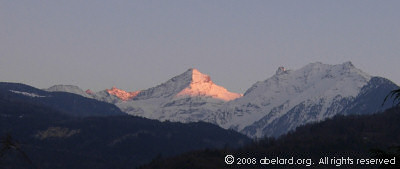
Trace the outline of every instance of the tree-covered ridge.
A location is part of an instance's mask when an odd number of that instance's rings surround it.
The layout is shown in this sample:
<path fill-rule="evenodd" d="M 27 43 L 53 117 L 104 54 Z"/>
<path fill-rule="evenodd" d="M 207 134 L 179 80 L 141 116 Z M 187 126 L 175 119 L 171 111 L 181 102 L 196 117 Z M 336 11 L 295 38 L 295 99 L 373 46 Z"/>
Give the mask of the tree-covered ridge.
<path fill-rule="evenodd" d="M 197 151 L 183 154 L 172 158 L 158 159 L 147 165 L 141 167 L 142 169 L 155 168 L 162 166 L 162 168 L 230 168 L 266 168 L 266 166 L 254 165 L 225 165 L 224 158 L 227 154 L 231 154 L 237 157 L 252 157 L 259 159 L 266 157 L 272 158 L 277 157 L 286 158 L 290 157 L 301 158 L 312 158 L 314 163 L 318 163 L 320 158 L 324 156 L 331 157 L 371 158 L 376 158 L 376 150 L 380 150 L 384 152 L 389 151 L 393 148 L 400 145 L 400 107 L 394 107 L 382 113 L 378 113 L 371 115 L 363 115 L 337 116 L 331 119 L 318 123 L 310 124 L 299 127 L 295 131 L 288 134 L 277 139 L 265 138 L 255 142 L 253 144 L 237 149 L 226 149 Z M 346 165 L 338 167 L 330 165 L 314 165 L 306 168 L 346 168 Z M 352 165 L 347 168 L 377 168 L 377 165 Z M 271 168 L 293 168 L 293 166 L 287 165 L 276 165 Z M 295 166 L 295 168 L 301 168 L 305 166 Z M 399 167 L 397 162 L 397 166 L 388 166 L 391 167 Z"/>

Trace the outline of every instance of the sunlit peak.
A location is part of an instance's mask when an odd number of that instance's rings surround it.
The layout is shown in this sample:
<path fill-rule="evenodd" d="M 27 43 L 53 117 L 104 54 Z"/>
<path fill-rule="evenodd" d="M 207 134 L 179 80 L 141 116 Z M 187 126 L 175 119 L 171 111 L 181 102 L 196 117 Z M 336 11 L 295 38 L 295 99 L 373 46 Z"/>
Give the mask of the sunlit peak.
<path fill-rule="evenodd" d="M 94 94 L 92 93 L 94 92 L 89 89 L 88 88 L 85 92 L 90 95 Z"/>
<path fill-rule="evenodd" d="M 140 92 L 141 91 L 127 92 L 125 91 L 117 88 L 114 86 L 110 89 L 106 89 L 107 92 L 111 95 L 113 95 L 124 101 L 130 100 L 137 96 Z"/>
<path fill-rule="evenodd" d="M 221 100 L 228 101 L 233 100 L 242 96 L 241 94 L 230 92 L 226 89 L 213 83 L 211 79 L 208 75 L 202 73 L 196 69 L 191 69 L 192 71 L 192 79 L 190 85 L 186 88 L 184 89 L 176 95 L 177 97 L 186 96 L 206 96 Z"/>
<path fill-rule="evenodd" d="M 192 83 L 210 83 L 210 82 L 212 83 L 210 76 L 206 75 L 207 74 L 202 74 L 201 72 L 196 69 L 192 69 Z"/>

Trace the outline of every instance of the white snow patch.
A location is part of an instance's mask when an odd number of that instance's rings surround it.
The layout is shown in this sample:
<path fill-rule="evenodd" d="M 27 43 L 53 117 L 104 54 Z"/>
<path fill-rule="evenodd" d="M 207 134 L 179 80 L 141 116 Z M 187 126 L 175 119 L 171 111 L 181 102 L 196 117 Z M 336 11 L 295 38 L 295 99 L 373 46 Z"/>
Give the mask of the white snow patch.
<path fill-rule="evenodd" d="M 46 97 L 48 96 L 37 95 L 39 94 L 25 92 L 12 90 L 8 90 L 11 92 L 18 94 L 24 95 L 30 97 Z"/>

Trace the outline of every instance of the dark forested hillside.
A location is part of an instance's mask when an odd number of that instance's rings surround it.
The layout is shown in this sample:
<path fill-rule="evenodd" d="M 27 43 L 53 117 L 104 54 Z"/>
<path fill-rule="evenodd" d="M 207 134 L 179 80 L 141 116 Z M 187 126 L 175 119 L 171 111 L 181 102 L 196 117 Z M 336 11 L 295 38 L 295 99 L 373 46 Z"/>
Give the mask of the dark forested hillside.
<path fill-rule="evenodd" d="M 396 107 L 381 113 L 370 115 L 337 116 L 331 119 L 318 123 L 305 125 L 288 134 L 277 139 L 264 139 L 239 149 L 226 149 L 199 151 L 188 153 L 171 158 L 155 160 L 142 168 L 179 168 L 262 168 L 376 168 L 380 165 L 342 165 L 338 166 L 332 165 L 318 165 L 320 158 L 327 157 L 332 158 L 349 157 L 353 159 L 368 158 L 376 157 L 376 152 L 382 151 L 387 152 L 400 145 L 400 107 Z M 224 157 L 229 154 L 233 154 L 236 158 L 241 157 L 261 159 L 264 157 L 271 158 L 288 158 L 292 157 L 297 158 L 310 158 L 314 164 L 309 167 L 302 165 L 274 165 L 270 166 L 260 165 L 227 165 L 224 161 Z M 388 167 L 399 167 L 399 158 L 396 164 Z"/>
<path fill-rule="evenodd" d="M 32 103 L 38 105 L 42 105 L 56 110 L 64 114 L 74 116 L 79 116 L 83 117 L 88 116 L 100 116 L 121 115 L 126 114 L 114 105 L 109 103 L 103 102 L 78 95 L 70 93 L 62 92 L 49 92 L 38 89 L 24 84 L 14 83 L 10 83 L 0 82 L 0 94 L 3 98 L 7 98 L 9 100 L 19 101 L 28 103 Z"/>
<path fill-rule="evenodd" d="M 65 113 L 66 107 L 57 107 L 52 104 L 47 105 L 29 99 L 3 90 L 0 94 L 0 133 L 1 141 L 0 168 L 24 169 L 29 168 L 54 169 L 89 168 L 132 168 L 150 161 L 155 158 L 176 155 L 191 150 L 210 148 L 238 147 L 250 142 L 250 139 L 234 131 L 225 130 L 215 125 L 204 123 L 191 123 L 187 124 L 167 122 L 161 122 L 127 115 L 99 116 L 77 116 Z M 88 103 L 83 100 L 83 102 L 77 101 L 73 102 L 76 107 L 82 107 L 81 104 Z M 38 95 L 46 94 L 39 91 L 29 91 Z M 99 106 L 96 101 L 86 100 L 93 103 L 91 106 Z M 72 98 L 83 99 L 72 94 Z M 19 88 L 14 91 L 23 91 Z M 67 98 L 66 102 L 71 102 Z"/>

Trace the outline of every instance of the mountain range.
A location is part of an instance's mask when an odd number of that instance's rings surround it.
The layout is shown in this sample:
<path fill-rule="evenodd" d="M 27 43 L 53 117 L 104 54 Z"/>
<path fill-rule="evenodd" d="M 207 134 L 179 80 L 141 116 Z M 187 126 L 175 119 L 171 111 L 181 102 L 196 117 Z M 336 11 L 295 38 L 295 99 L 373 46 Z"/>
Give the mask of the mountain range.
<path fill-rule="evenodd" d="M 231 92 L 213 82 L 210 77 L 195 69 L 190 69 L 157 86 L 143 90 L 129 92 L 114 87 L 97 92 L 89 90 L 85 91 L 76 86 L 68 85 L 56 85 L 46 89 L 39 89 L 25 84 L 0 82 L 0 135 L 3 147 L 0 153 L 1 167 L 19 168 L 123 168 L 139 166 L 155 158 L 168 157 L 189 151 L 207 149 L 201 153 L 218 160 L 229 147 L 242 147 L 243 151 L 254 151 L 259 148 L 257 141 L 248 147 L 243 147 L 252 141 L 244 135 L 254 138 L 265 137 L 261 152 L 268 151 L 294 150 L 299 147 L 296 140 L 304 143 L 299 151 L 306 152 L 314 142 L 321 146 L 312 150 L 318 152 L 335 149 L 335 145 L 346 146 L 342 150 L 362 151 L 366 155 L 365 148 L 373 146 L 397 145 L 398 139 L 395 133 L 398 114 L 378 113 L 393 106 L 391 97 L 382 105 L 385 96 L 399 87 L 388 79 L 372 76 L 358 69 L 350 62 L 334 65 L 330 65 L 317 62 L 309 64 L 297 70 L 289 70 L 280 66 L 273 76 L 254 84 L 243 94 Z M 351 126 L 353 117 L 366 117 L 368 122 L 357 122 L 356 126 Z M 381 119 L 377 125 L 385 127 L 368 129 L 365 125 L 375 124 L 373 119 Z M 323 128 L 327 123 L 331 127 L 316 134 L 316 128 Z M 275 147 L 274 139 L 283 140 Z M 354 148 L 359 143 L 364 149 Z M 208 150 L 224 147 L 224 150 Z M 389 110 L 398 113 L 398 108 Z M 351 127 L 346 129 L 342 122 Z M 385 132 L 376 132 L 383 128 Z M 361 134 L 352 132 L 361 130 Z M 244 152 L 234 150 L 236 154 Z M 154 165 L 161 165 L 156 160 Z M 381 139 L 381 144 L 375 141 Z M 221 161 L 215 161 L 219 166 Z M 371 116 L 357 116 L 375 114 Z M 313 142 L 309 139 L 321 141 Z"/>
<path fill-rule="evenodd" d="M 259 81 L 253 85 L 243 94 L 233 93 L 224 88 L 213 83 L 209 75 L 202 74 L 198 69 L 191 69 L 157 86 L 144 90 L 128 92 L 116 88 L 108 89 L 95 93 L 89 90 L 85 92 L 75 86 L 62 85 L 50 87 L 47 91 L 57 91 L 70 92 L 114 104 L 124 112 L 133 115 L 163 121 L 183 122 L 183 123 L 203 121 L 215 124 L 227 129 L 233 129 L 254 138 L 267 137 L 278 137 L 302 125 L 327 119 L 339 114 L 347 115 L 354 114 L 371 114 L 391 107 L 390 100 L 382 106 L 382 101 L 387 93 L 399 87 L 389 80 L 382 77 L 374 77 L 357 68 L 350 62 L 334 65 L 324 64 L 316 61 L 296 70 L 288 70 L 283 67 L 279 67 L 273 76 L 263 81 Z"/>

